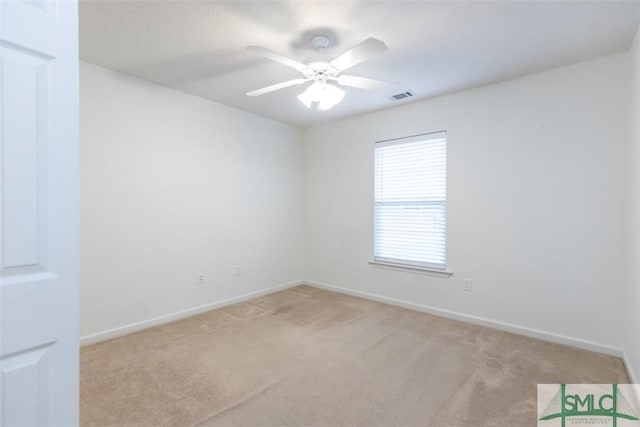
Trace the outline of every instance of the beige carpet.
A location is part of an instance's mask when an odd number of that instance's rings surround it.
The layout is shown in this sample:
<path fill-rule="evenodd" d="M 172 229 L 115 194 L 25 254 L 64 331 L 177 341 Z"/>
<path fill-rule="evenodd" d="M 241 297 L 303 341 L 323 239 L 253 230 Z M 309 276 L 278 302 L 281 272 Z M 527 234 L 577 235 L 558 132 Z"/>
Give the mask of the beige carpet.
<path fill-rule="evenodd" d="M 300 426 L 536 426 L 536 383 L 628 383 L 621 359 L 567 347 L 304 286 L 287 290 L 81 349 L 81 425 L 154 426 Z"/>

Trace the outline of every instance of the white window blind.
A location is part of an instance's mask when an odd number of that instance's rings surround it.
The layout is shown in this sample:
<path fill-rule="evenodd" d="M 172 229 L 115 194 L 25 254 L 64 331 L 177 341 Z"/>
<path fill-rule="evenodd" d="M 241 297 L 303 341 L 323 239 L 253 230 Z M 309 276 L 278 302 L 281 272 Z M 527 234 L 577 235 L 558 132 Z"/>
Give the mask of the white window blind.
<path fill-rule="evenodd" d="M 388 141 L 378 142 L 375 147 L 375 194 L 374 261 L 444 270 L 446 266 L 446 159 L 447 147 L 446 132 L 433 133 Z"/>

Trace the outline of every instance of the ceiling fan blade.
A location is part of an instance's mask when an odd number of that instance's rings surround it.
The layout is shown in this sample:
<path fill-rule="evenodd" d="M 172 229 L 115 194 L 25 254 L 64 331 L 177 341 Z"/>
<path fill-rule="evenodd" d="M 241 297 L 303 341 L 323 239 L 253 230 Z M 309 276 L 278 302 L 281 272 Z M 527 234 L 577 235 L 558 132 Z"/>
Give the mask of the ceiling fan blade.
<path fill-rule="evenodd" d="M 366 60 L 375 55 L 383 52 L 387 50 L 385 43 L 377 39 L 370 37 L 330 62 L 331 65 L 339 71 L 345 70 Z"/>
<path fill-rule="evenodd" d="M 398 85 L 397 83 L 361 77 L 349 75 L 341 75 L 336 79 L 340 85 L 354 87 L 362 89 L 371 90 L 384 90 L 396 87 Z"/>
<path fill-rule="evenodd" d="M 274 91 L 288 87 L 298 85 L 305 83 L 308 79 L 301 78 L 291 80 L 268 86 L 263 88 L 252 91 L 246 93 L 247 96 L 257 96 L 265 94 Z"/>
<path fill-rule="evenodd" d="M 257 54 L 290 67 L 302 72 L 307 69 L 307 65 L 287 57 L 281 54 L 264 47 L 260 46 L 248 46 L 246 50 Z"/>

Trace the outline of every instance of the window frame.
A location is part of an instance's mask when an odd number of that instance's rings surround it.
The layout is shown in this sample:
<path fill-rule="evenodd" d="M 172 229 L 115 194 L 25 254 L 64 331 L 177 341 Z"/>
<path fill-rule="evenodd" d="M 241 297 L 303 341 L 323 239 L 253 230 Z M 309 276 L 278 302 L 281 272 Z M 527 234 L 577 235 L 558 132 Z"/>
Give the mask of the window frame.
<path fill-rule="evenodd" d="M 445 130 L 436 131 L 377 141 L 373 143 L 373 184 L 372 241 L 371 256 L 369 263 L 372 267 L 376 267 L 422 274 L 433 275 L 439 277 L 450 277 L 454 273 L 448 269 L 449 263 L 447 248 L 448 248 L 448 217 L 447 213 L 448 187 L 448 143 L 449 145 L 448 132 Z M 444 265 L 417 262 L 409 260 L 400 260 L 376 256 L 376 213 L 378 201 L 376 199 L 376 176 L 377 172 L 376 157 L 376 148 L 380 146 L 397 145 L 415 142 L 421 142 L 427 139 L 438 139 L 444 136 L 446 149 L 445 158 L 445 196 L 444 201 L 427 201 L 409 202 L 411 203 L 433 205 L 444 205 Z"/>

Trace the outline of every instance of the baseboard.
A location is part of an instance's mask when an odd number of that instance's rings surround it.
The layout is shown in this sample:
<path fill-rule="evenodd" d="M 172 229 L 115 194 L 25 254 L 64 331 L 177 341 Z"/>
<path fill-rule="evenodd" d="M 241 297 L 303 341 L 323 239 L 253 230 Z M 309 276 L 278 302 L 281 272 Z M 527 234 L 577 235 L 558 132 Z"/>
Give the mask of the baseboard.
<path fill-rule="evenodd" d="M 618 348 L 590 341 L 512 324 L 461 313 L 383 296 L 376 294 L 345 288 L 311 280 L 305 280 L 305 284 L 341 293 L 422 312 L 438 316 L 483 326 L 525 336 L 578 348 L 595 352 L 618 357 L 623 357 L 622 350 Z M 630 377 L 637 378 L 630 374 Z"/>
<path fill-rule="evenodd" d="M 623 351 L 622 359 L 629 377 L 630 379 L 630 383 L 636 384 L 640 384 L 639 379 L 640 381 L 640 379 L 637 375 L 637 373 L 634 368 L 628 357 L 627 353 Z M 640 400 L 640 396 L 636 396 L 639 398 Z"/>
<path fill-rule="evenodd" d="M 162 324 L 167 323 L 198 314 L 215 309 L 269 294 L 306 283 L 300 280 L 287 283 L 248 293 L 243 294 L 238 296 L 209 303 L 195 307 L 165 315 L 100 332 L 87 335 L 80 338 L 80 347 L 133 333 L 145 329 Z"/>

